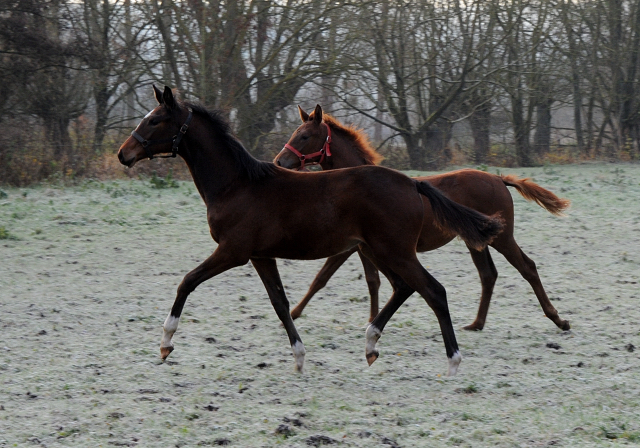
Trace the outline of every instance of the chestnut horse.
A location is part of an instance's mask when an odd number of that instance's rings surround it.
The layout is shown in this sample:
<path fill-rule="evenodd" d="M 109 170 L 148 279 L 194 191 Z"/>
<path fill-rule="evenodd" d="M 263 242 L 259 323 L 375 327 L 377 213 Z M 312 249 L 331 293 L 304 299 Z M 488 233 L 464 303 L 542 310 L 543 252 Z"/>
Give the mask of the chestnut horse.
<path fill-rule="evenodd" d="M 228 123 L 218 113 L 190 103 L 177 101 L 167 86 L 163 92 L 153 87 L 159 105 L 146 115 L 117 152 L 121 164 L 131 167 L 141 160 L 170 152 L 183 158 L 206 205 L 211 236 L 219 244 L 212 255 L 185 276 L 178 288 L 174 304 L 164 323 L 160 357 L 164 359 L 173 351 L 172 339 L 188 295 L 201 283 L 229 269 L 251 262 L 262 280 L 275 310 L 288 335 L 298 371 L 303 369 L 305 350 L 289 312 L 289 306 L 277 268 L 275 258 L 310 259 L 326 258 L 359 247 L 392 282 L 396 292 L 366 331 L 366 358 L 370 365 L 378 356 L 376 344 L 387 321 L 403 302 L 402 297 L 418 291 L 435 313 L 439 322 L 449 362 L 449 374 L 455 374 L 461 359 L 449 313 L 445 290 L 419 263 L 415 249 L 421 232 L 424 213 L 422 196 L 428 197 L 429 214 L 452 236 L 457 234 L 471 246 L 480 250 L 503 229 L 501 219 L 489 217 L 451 201 L 426 182 L 416 181 L 394 170 L 373 166 L 360 167 L 317 173 L 298 173 L 253 158 L 230 132 Z"/>
<path fill-rule="evenodd" d="M 445 193 L 450 199 L 487 215 L 499 214 L 505 221 L 504 231 L 489 244 L 503 255 L 531 285 L 546 316 L 564 331 L 570 329 L 569 322 L 560 318 L 556 310 L 549 300 L 540 280 L 535 264 L 520 248 L 514 238 L 514 211 L 512 198 L 506 186 L 514 187 L 525 199 L 534 201 L 553 214 L 560 215 L 571 203 L 527 179 L 520 179 L 513 175 L 500 176 L 477 170 L 465 169 L 448 173 L 415 178 L 420 181 L 426 181 Z M 367 137 L 362 131 L 351 126 L 345 126 L 329 115 L 324 114 L 319 104 L 310 115 L 298 108 L 303 123 L 292 135 L 285 147 L 273 160 L 277 165 L 291 169 L 299 169 L 306 164 L 319 164 L 324 170 L 376 164 L 383 159 L 370 145 Z M 487 247 L 479 249 L 468 246 L 473 261 L 479 273 L 482 289 L 479 309 L 475 321 L 463 329 L 479 331 L 483 329 L 488 311 L 495 282 L 498 274 Z M 314 294 L 322 288 L 336 271 L 358 248 L 330 257 L 314 280 L 307 293 L 291 313 L 293 319 L 298 318 Z M 417 250 L 421 252 L 433 250 L 447 244 L 454 236 L 436 222 L 429 208 L 425 208 L 425 216 Z M 370 321 L 378 314 L 378 290 L 380 283 L 378 272 L 369 260 L 360 253 L 371 298 Z M 318 152 L 313 152 L 318 148 L 323 148 Z"/>

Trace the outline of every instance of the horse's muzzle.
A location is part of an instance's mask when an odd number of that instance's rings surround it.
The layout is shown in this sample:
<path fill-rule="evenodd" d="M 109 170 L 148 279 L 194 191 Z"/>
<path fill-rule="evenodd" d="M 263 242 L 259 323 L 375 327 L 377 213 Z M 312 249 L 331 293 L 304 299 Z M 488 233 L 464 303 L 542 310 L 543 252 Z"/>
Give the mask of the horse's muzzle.
<path fill-rule="evenodd" d="M 124 155 L 124 150 L 123 152 L 122 147 L 118 152 L 118 159 L 122 165 L 126 166 L 126 167 L 130 168 L 134 165 L 136 161 L 136 157 L 135 155 L 127 160 Z"/>
<path fill-rule="evenodd" d="M 125 159 L 122 149 L 118 153 L 118 158 L 121 164 L 124 165 L 129 168 L 134 165 L 135 157 L 132 158 L 128 160 Z"/>

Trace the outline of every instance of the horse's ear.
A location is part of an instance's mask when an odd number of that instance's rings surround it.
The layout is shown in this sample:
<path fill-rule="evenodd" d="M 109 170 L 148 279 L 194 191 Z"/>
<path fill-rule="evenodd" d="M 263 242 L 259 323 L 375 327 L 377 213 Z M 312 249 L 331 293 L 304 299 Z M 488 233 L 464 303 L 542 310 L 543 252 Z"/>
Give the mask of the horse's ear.
<path fill-rule="evenodd" d="M 171 110 L 175 108 L 176 106 L 176 102 L 174 98 L 173 94 L 171 90 L 168 86 L 165 86 L 163 94 L 163 101 L 166 107 Z"/>
<path fill-rule="evenodd" d="M 318 123 L 318 124 L 322 122 L 323 116 L 323 112 L 321 106 L 318 104 L 317 104 L 314 111 L 314 121 Z"/>
<path fill-rule="evenodd" d="M 309 118 L 309 114 L 307 114 L 298 104 L 298 109 L 300 117 L 302 121 L 302 123 L 305 123 Z"/>
<path fill-rule="evenodd" d="M 153 84 L 154 95 L 158 103 L 161 104 L 163 103 L 163 96 L 162 91 L 155 86 L 155 84 Z"/>

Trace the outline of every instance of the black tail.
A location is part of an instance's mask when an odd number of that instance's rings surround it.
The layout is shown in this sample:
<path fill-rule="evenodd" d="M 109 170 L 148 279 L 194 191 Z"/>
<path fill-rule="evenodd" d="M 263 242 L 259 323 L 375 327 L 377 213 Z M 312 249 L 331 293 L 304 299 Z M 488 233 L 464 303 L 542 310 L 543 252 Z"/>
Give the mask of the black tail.
<path fill-rule="evenodd" d="M 495 238 L 502 230 L 504 226 L 503 220 L 499 216 L 495 215 L 490 217 L 470 208 L 457 203 L 444 196 L 441 192 L 426 181 L 415 181 L 418 192 L 429 199 L 437 225 L 443 229 L 448 230 L 459 236 L 471 247 L 477 250 L 481 250 Z"/>

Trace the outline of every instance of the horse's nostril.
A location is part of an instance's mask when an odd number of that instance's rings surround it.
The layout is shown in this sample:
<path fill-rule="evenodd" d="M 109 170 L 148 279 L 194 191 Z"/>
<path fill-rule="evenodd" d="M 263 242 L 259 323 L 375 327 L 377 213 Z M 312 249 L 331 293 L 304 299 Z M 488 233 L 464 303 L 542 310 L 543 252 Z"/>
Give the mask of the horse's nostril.
<path fill-rule="evenodd" d="M 280 160 L 278 160 L 280 159 L 276 160 L 276 164 L 279 166 L 281 166 Z"/>

